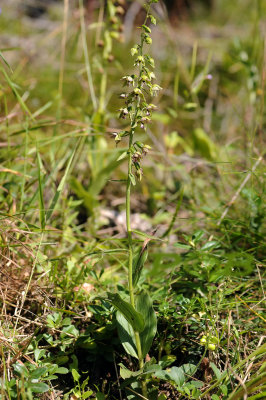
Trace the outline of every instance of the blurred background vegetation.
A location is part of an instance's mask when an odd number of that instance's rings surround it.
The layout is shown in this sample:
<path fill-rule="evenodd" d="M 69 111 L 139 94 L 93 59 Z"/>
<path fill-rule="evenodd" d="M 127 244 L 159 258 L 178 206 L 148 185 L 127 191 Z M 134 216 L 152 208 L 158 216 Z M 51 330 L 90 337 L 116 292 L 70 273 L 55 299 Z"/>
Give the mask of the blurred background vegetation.
<path fill-rule="evenodd" d="M 122 76 L 133 73 L 134 69 L 130 49 L 138 40 L 138 27 L 143 21 L 142 1 L 117 1 L 115 14 L 103 1 L 32 1 L 6 0 L 1 3 L 0 26 L 1 31 L 0 96 L 0 228 L 1 260 L 0 279 L 2 378 L 1 399 L 34 398 L 31 379 L 32 367 L 47 368 L 37 383 L 49 383 L 42 398 L 77 398 L 82 383 L 91 390 L 91 398 L 119 398 L 115 365 L 121 361 L 130 364 L 118 342 L 112 308 L 96 299 L 108 290 L 125 291 L 124 273 L 127 267 L 125 233 L 125 160 L 116 161 L 125 149 L 123 143 L 116 146 L 112 135 L 127 127 L 117 117 L 121 106 Z M 258 0 L 164 0 L 153 7 L 158 23 L 152 30 L 153 43 L 151 48 L 157 81 L 163 89 L 154 100 L 157 109 L 147 130 L 148 142 L 152 149 L 145 159 L 143 180 L 135 186 L 132 201 L 132 228 L 150 235 L 156 229 L 157 240 L 149 243 L 149 256 L 142 284 L 151 291 L 158 317 L 158 333 L 150 355 L 158 360 L 168 356 L 177 367 L 186 362 L 199 363 L 203 356 L 216 365 L 220 372 L 236 365 L 262 344 L 263 328 L 263 262 L 265 253 L 264 236 L 263 170 L 265 115 L 265 62 L 266 2 Z M 214 368 L 202 367 L 197 374 L 207 389 L 212 382 L 224 382 L 228 395 L 217 386 L 211 394 L 225 399 L 245 381 L 256 375 L 261 363 L 249 365 L 248 361 L 236 371 L 241 380 L 220 381 Z M 215 353 L 206 354 L 199 337 L 209 331 L 222 343 Z M 189 398 L 173 385 L 157 384 L 164 398 Z M 144 237 L 136 234 L 135 243 L 140 244 Z M 142 131 L 138 133 L 140 141 L 146 134 Z"/>

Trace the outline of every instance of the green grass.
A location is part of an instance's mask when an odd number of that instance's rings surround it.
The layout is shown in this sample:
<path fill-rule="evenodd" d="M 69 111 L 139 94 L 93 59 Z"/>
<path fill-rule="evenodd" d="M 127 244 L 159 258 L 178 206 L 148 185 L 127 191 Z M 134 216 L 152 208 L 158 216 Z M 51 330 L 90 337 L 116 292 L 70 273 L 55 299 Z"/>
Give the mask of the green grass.
<path fill-rule="evenodd" d="M 152 32 L 153 44 L 150 50 L 155 60 L 157 81 L 163 89 L 154 101 L 158 108 L 147 131 L 148 143 L 153 148 L 144 160 L 142 181 L 135 186 L 131 199 L 132 211 L 133 246 L 136 250 L 157 229 L 149 245 L 148 257 L 138 287 L 149 291 L 157 317 L 157 332 L 143 369 L 139 371 L 136 359 L 128 355 L 120 344 L 114 307 L 106 299 L 106 292 L 128 295 L 126 278 L 128 257 L 124 212 L 127 174 L 125 160 L 116 161 L 126 149 L 126 143 L 115 145 L 111 133 L 127 128 L 127 123 L 118 119 L 118 109 L 122 107 L 119 94 L 123 92 L 121 77 L 134 71 L 129 49 L 138 41 L 139 30 L 132 31 L 129 43 L 113 40 L 114 62 L 106 61 L 102 48 L 97 45 L 104 32 L 112 29 L 111 21 L 102 26 L 98 13 L 83 25 L 79 7 L 71 2 L 67 20 L 61 6 L 51 9 L 49 23 L 43 24 L 24 19 L 17 8 L 3 7 L 0 22 L 5 37 L 1 46 L 0 97 L 1 116 L 0 137 L 0 243 L 1 247 L 0 296 L 1 313 L 0 324 L 0 399 L 139 399 L 139 382 L 145 377 L 150 399 L 261 399 L 265 397 L 265 345 L 264 232 L 263 131 L 265 127 L 264 98 L 265 40 L 263 36 L 265 9 L 263 1 L 217 1 L 211 13 L 196 9 L 191 17 L 176 28 L 161 20 Z M 137 140 L 144 140 L 144 134 L 140 132 Z M 210 73 L 213 79 L 202 79 Z"/>

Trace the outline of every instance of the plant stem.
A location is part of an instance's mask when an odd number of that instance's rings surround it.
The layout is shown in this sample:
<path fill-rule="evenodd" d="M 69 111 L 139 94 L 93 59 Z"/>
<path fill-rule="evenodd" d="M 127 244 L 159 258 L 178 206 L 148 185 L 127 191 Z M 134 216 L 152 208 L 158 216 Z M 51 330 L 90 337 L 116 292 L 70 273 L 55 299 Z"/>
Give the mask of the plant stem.
<path fill-rule="evenodd" d="M 131 144 L 132 146 L 133 136 L 133 131 L 131 130 L 129 138 L 128 164 L 128 175 L 127 179 L 126 200 L 126 221 L 128 241 L 129 258 L 128 275 L 128 281 L 129 289 L 130 301 L 133 307 L 135 306 L 134 301 L 134 294 L 132 274 L 133 274 L 133 247 L 132 242 L 131 219 L 131 204 L 130 200 L 131 192 L 131 182 L 130 175 L 132 172 L 132 158 L 130 150 Z"/>
<path fill-rule="evenodd" d="M 134 290 L 133 283 L 133 246 L 131 226 L 131 192 L 132 160 L 132 154 L 131 149 L 133 141 L 135 126 L 139 110 L 140 102 L 140 98 L 138 98 L 135 108 L 133 117 L 131 120 L 131 127 L 129 136 L 128 151 L 128 166 L 127 177 L 126 200 L 126 222 L 128 242 L 128 282 L 130 301 L 131 305 L 135 308 Z M 144 363 L 139 332 L 134 331 L 136 345 L 138 357 L 139 365 L 140 370 L 144 367 Z M 145 377 L 141 383 L 143 396 L 147 398 L 148 394 L 146 382 Z M 137 87 L 139 87 L 142 71 L 142 65 L 141 65 L 138 78 Z M 141 36 L 140 53 L 142 55 L 144 40 Z M 149 2 L 146 16 L 144 24 L 146 23 L 149 14 L 150 6 Z"/>
<path fill-rule="evenodd" d="M 132 172 L 132 157 L 130 149 L 132 145 L 133 139 L 134 131 L 135 130 L 131 129 L 129 139 L 128 164 L 128 175 L 127 179 L 126 200 L 126 221 L 128 240 L 128 252 L 129 256 L 128 267 L 128 280 L 130 300 L 131 305 L 135 308 L 134 292 L 133 283 L 133 245 L 132 241 L 131 220 L 131 201 L 130 203 L 131 195 L 131 182 L 130 175 Z M 139 368 L 142 369 L 144 365 L 143 359 L 143 355 L 141 345 L 139 332 L 134 331 L 136 344 L 139 363 Z M 142 380 L 142 392 L 144 396 L 147 396 L 147 391 L 146 382 Z"/>

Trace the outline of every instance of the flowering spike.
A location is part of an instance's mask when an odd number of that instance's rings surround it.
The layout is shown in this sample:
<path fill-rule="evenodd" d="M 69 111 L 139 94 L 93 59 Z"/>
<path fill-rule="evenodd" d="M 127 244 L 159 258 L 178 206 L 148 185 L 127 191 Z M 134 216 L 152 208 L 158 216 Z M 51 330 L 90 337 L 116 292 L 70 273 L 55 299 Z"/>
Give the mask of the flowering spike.
<path fill-rule="evenodd" d="M 140 180 L 143 174 L 140 164 L 143 156 L 146 156 L 150 148 L 151 147 L 138 141 L 133 144 L 133 137 L 137 128 L 140 128 L 146 130 L 147 126 L 151 121 L 152 112 L 156 109 L 155 105 L 145 100 L 148 93 L 151 96 L 155 96 L 162 88 L 157 84 L 153 83 L 156 77 L 154 73 L 149 69 L 155 67 L 155 63 L 153 58 L 150 55 L 143 52 L 145 45 L 149 45 L 153 42 L 150 36 L 151 32 L 151 28 L 147 24 L 148 19 L 154 24 L 156 24 L 156 20 L 150 13 L 150 8 L 151 4 L 157 2 L 153 0 L 148 0 L 146 8 L 147 10 L 147 15 L 144 23 L 141 27 L 141 39 L 140 43 L 133 46 L 130 51 L 132 56 L 135 56 L 134 66 L 138 69 L 138 73 L 123 76 L 124 86 L 130 86 L 134 88 L 128 93 L 123 93 L 118 96 L 125 101 L 125 107 L 119 108 L 119 118 L 123 119 L 130 118 L 130 130 L 127 135 L 121 133 L 114 137 L 117 144 L 120 142 L 123 136 L 129 135 L 131 146 L 128 155 L 134 168 L 136 177 Z M 130 167 L 130 171 L 131 177 L 133 173 Z"/>

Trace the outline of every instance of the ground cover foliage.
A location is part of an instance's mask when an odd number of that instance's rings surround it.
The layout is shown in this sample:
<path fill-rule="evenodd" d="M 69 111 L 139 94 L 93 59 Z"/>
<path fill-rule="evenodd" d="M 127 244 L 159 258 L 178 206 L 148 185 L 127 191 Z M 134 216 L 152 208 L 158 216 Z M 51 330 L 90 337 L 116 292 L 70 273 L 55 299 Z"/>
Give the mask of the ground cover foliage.
<path fill-rule="evenodd" d="M 265 376 L 264 252 L 263 197 L 263 130 L 265 126 L 265 5 L 263 1 L 214 1 L 211 10 L 196 2 L 185 19 L 173 27 L 159 4 L 153 4 L 152 15 L 141 30 L 134 27 L 134 6 L 124 11 L 124 2 L 107 0 L 108 8 L 101 1 L 92 15 L 81 1 L 73 2 L 54 2 L 38 20 L 26 17 L 20 1 L 4 2 L 1 12 L 0 95 L 1 99 L 0 164 L 0 241 L 1 245 L 0 298 L 1 311 L 0 326 L 0 399 L 212 399 L 262 399 L 266 397 Z M 156 106 L 151 117 L 147 102 L 142 108 L 135 135 L 138 144 L 132 154 L 127 141 L 133 126 L 127 119 L 129 80 L 144 65 L 136 51 L 142 32 L 150 59 L 145 59 L 156 78 L 148 75 L 145 96 L 159 92 L 151 101 Z M 144 331 L 136 324 L 134 311 L 122 302 L 129 299 L 130 289 L 128 285 L 129 253 L 126 218 L 126 190 L 129 179 L 131 189 L 131 226 L 136 310 L 146 317 Z M 136 331 L 140 337 L 143 361 L 139 360 Z M 133 168 L 128 179 L 127 161 L 130 156 Z M 132 102 L 138 106 L 139 93 L 135 92 Z"/>

